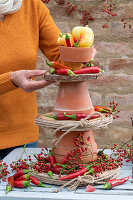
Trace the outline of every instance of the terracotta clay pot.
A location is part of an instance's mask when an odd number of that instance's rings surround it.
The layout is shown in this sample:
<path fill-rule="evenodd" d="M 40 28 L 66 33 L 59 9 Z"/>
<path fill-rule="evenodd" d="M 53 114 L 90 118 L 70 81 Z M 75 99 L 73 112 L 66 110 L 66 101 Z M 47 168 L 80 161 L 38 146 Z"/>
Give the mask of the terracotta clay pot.
<path fill-rule="evenodd" d="M 82 133 L 84 137 L 84 140 L 83 140 L 87 145 L 88 143 L 88 149 L 87 154 L 89 155 L 85 156 L 82 156 L 83 160 L 88 163 L 88 162 L 92 160 L 96 160 L 97 158 L 97 143 L 96 145 L 94 138 L 93 133 L 90 129 L 90 131 L 86 131 L 82 132 L 78 131 L 73 131 L 69 133 L 65 136 L 64 136 L 60 142 L 54 150 L 54 153 L 56 160 L 57 163 L 60 163 L 66 155 L 72 151 L 77 148 L 74 143 L 74 137 L 78 135 L 80 133 Z M 65 132 L 61 131 L 58 131 L 56 134 L 56 136 L 57 138 Z M 90 139 L 88 142 L 87 138 L 90 137 Z M 82 145 L 82 147 L 87 147 L 84 145 Z"/>
<path fill-rule="evenodd" d="M 95 48 L 93 47 L 71 47 L 59 46 L 60 53 L 61 59 L 62 60 L 66 62 L 74 62 L 87 63 L 91 60 L 93 60 L 97 52 Z"/>
<path fill-rule="evenodd" d="M 86 113 L 90 114 L 94 112 L 94 108 L 91 101 L 88 89 L 87 84 L 86 82 L 68 82 L 70 83 L 65 82 L 61 82 L 59 86 L 58 94 L 57 95 L 56 104 L 53 110 L 54 115 L 55 114 L 58 113 L 62 113 L 66 112 L 68 115 L 68 113 L 72 114 L 77 113 Z"/>

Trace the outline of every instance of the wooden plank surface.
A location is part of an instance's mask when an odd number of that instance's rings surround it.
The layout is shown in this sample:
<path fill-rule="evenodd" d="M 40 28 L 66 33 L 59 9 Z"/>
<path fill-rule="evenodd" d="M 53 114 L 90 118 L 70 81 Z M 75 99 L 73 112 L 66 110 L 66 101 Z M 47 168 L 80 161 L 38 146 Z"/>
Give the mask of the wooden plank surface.
<path fill-rule="evenodd" d="M 91 193 L 87 193 L 85 189 L 85 187 L 80 187 L 76 189 L 77 190 L 71 192 L 66 190 L 68 189 L 67 188 L 63 188 L 60 192 L 56 193 L 53 193 L 53 189 L 54 190 L 59 187 L 58 186 L 52 185 L 52 187 L 50 188 L 43 188 L 32 185 L 32 190 L 29 188 L 20 189 L 18 188 L 13 188 L 13 190 L 9 193 L 7 195 L 5 194 L 6 184 L 5 182 L 1 182 L 0 187 L 0 200 L 32 200 L 30 199 L 37 200 L 89 200 L 87 199 L 96 200 L 112 200 L 112 198 L 119 200 L 133 200 L 133 184 L 131 183 L 132 175 L 132 166 L 130 162 L 130 164 L 125 162 L 123 166 L 120 171 L 119 178 L 125 177 L 126 176 L 130 176 L 130 178 L 125 184 L 118 186 L 117 186 L 110 190 L 105 190 L 103 189 L 103 185 L 95 185 L 96 189 L 95 191 Z M 18 160 L 23 150 L 22 148 L 19 148 L 14 150 L 3 160 L 8 164 L 9 164 L 13 161 Z M 30 154 L 33 159 L 33 154 L 36 153 L 40 153 L 42 149 L 38 148 L 26 148 L 26 151 L 29 156 Z M 110 154 L 110 150 L 105 150 L 105 153 Z"/>

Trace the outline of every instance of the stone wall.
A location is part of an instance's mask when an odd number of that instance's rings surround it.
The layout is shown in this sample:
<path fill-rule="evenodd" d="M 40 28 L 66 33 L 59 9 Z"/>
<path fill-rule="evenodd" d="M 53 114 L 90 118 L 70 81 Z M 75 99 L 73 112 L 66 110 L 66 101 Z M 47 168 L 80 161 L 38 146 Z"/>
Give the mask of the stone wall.
<path fill-rule="evenodd" d="M 123 21 L 120 21 L 125 15 L 132 24 L 133 22 L 133 0 L 121 0 L 119 5 L 117 11 L 118 16 L 110 22 L 109 28 L 101 28 L 104 23 L 104 18 L 102 18 L 103 13 L 100 11 L 103 6 L 103 0 L 77 0 L 80 5 L 87 6 L 91 5 L 93 8 L 93 15 L 95 20 L 89 22 L 89 27 L 93 29 L 95 37 L 94 45 L 98 52 L 95 59 L 95 63 L 100 67 L 105 70 L 105 74 L 104 78 L 90 81 L 88 83 L 88 87 L 92 101 L 93 105 L 99 105 L 108 106 L 110 102 L 114 100 L 119 104 L 120 113 L 120 117 L 111 124 L 107 129 L 103 129 L 94 131 L 94 136 L 99 148 L 105 146 L 110 147 L 114 143 L 119 143 L 124 142 L 130 140 L 133 136 L 133 129 L 131 121 L 131 117 L 133 117 L 133 33 L 129 27 L 123 28 Z M 54 0 L 51 0 L 47 6 L 50 10 L 52 16 L 55 22 L 62 32 L 71 32 L 72 28 L 80 24 L 80 15 L 77 13 L 72 13 L 69 17 L 65 12 L 64 7 L 56 4 Z M 46 111 L 48 111 L 54 106 L 58 89 L 58 83 L 49 86 L 46 88 L 37 91 L 38 113 L 41 114 Z M 40 128 L 40 133 L 39 146 L 51 146 L 52 142 L 52 133 L 45 129 Z M 37 68 L 44 68 L 44 62 L 45 58 L 39 50 L 39 56 L 44 57 L 38 59 Z"/>

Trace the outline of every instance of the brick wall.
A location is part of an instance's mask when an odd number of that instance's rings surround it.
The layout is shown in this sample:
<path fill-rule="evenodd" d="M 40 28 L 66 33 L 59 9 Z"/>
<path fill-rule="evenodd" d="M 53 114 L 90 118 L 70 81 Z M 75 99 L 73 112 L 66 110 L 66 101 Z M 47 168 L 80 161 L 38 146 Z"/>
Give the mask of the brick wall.
<path fill-rule="evenodd" d="M 94 45 L 98 52 L 95 58 L 95 63 L 103 69 L 105 70 L 105 75 L 103 79 L 93 80 L 88 82 L 88 87 L 92 101 L 93 105 L 99 105 L 108 106 L 110 101 L 114 100 L 114 101 L 118 102 L 120 111 L 120 118 L 116 120 L 106 129 L 101 129 L 94 132 L 95 139 L 97 143 L 99 148 L 105 145 L 109 147 L 114 143 L 119 143 L 127 141 L 131 139 L 133 135 L 133 130 L 130 117 L 133 117 L 133 39 L 131 36 L 131 28 L 129 31 L 129 27 L 123 28 L 123 22 L 121 21 L 122 17 L 126 16 L 129 21 L 133 22 L 133 0 L 121 0 L 117 10 L 118 16 L 110 22 L 109 28 L 101 28 L 104 23 L 103 14 L 100 9 L 103 7 L 103 0 L 83 0 L 81 1 L 77 0 L 79 5 L 88 6 L 92 6 L 93 15 L 96 20 L 89 22 L 89 27 L 93 29 L 95 37 Z M 71 32 L 72 28 L 80 24 L 80 15 L 77 13 L 72 13 L 69 17 L 65 12 L 64 7 L 56 4 L 54 0 L 51 0 L 47 6 L 50 10 L 52 16 L 57 25 L 62 32 Z M 46 88 L 37 91 L 38 113 L 41 114 L 46 111 L 48 111 L 54 106 L 58 89 L 58 83 L 49 86 Z M 51 146 L 52 142 L 52 133 L 46 129 L 40 128 L 40 133 L 39 146 Z M 45 58 L 39 50 L 39 56 L 43 56 L 43 59 L 39 57 L 37 67 L 40 68 L 44 68 L 44 62 Z"/>

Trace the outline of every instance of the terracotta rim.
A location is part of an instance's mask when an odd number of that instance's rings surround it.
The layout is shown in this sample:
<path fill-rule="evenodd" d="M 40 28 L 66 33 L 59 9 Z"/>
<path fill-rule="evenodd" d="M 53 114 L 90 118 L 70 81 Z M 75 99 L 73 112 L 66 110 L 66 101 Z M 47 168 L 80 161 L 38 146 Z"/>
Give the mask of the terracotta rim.
<path fill-rule="evenodd" d="M 92 61 L 97 53 L 96 49 L 93 47 L 71 47 L 59 46 L 60 54 L 62 60 L 68 62 L 73 62 L 88 63 L 91 59 Z"/>

